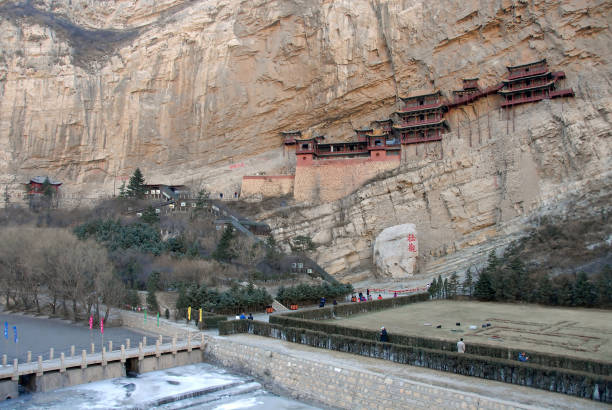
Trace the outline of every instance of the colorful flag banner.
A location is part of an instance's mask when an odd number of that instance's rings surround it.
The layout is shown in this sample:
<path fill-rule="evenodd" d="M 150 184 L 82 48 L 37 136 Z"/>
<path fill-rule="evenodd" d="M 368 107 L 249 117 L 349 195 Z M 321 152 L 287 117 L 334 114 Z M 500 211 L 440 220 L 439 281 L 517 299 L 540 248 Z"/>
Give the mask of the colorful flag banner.
<path fill-rule="evenodd" d="M 202 308 L 200 308 L 199 311 L 199 322 L 202 322 Z"/>
<path fill-rule="evenodd" d="M 91 315 L 89 319 L 89 327 L 91 331 L 93 328 L 93 315 Z"/>
<path fill-rule="evenodd" d="M 104 326 L 103 322 L 104 320 L 102 317 L 100 320 L 100 328 L 102 335 L 104 332 Z"/>
<path fill-rule="evenodd" d="M 13 326 L 14 338 L 14 343 L 18 343 L 18 338 L 17 327 L 15 326 Z"/>
<path fill-rule="evenodd" d="M 157 312 L 157 327 L 159 327 L 159 321 L 160 317 L 159 312 Z"/>
<path fill-rule="evenodd" d="M 145 308 L 144 313 L 144 322 L 146 325 L 147 317 L 147 311 Z"/>
<path fill-rule="evenodd" d="M 5 322 L 4 325 L 4 335 L 5 339 L 9 340 L 8 339 L 8 322 Z"/>
<path fill-rule="evenodd" d="M 189 305 L 188 310 L 188 319 L 190 322 L 191 318 L 191 308 Z"/>

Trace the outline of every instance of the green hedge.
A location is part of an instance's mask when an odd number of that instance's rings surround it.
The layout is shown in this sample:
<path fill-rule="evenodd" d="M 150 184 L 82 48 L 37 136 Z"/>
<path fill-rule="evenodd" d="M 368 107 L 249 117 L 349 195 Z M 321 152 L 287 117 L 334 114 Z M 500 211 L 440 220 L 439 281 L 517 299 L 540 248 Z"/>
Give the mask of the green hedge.
<path fill-rule="evenodd" d="M 333 312 L 338 316 L 348 316 L 356 314 L 391 308 L 429 299 L 428 294 L 417 294 L 409 296 L 386 299 L 362 303 L 352 303 L 329 308 L 325 308 L 270 316 L 270 322 L 286 327 L 301 328 L 314 331 L 340 335 L 375 341 L 379 339 L 379 331 L 351 328 L 334 324 L 317 322 L 317 320 L 324 320 L 333 318 Z M 552 368 L 558 368 L 607 375 L 612 374 L 612 363 L 537 352 L 530 352 L 530 363 Z M 389 338 L 392 343 L 400 345 L 418 347 L 452 352 L 456 351 L 456 341 L 438 339 L 390 333 Z M 468 352 L 475 355 L 500 359 L 515 360 L 523 349 L 512 349 L 501 347 L 470 343 L 466 345 Z"/>
<path fill-rule="evenodd" d="M 583 372 L 557 368 L 552 368 L 531 363 L 474 355 L 392 343 L 382 343 L 377 341 L 322 332 L 264 322 L 243 320 L 220 323 L 220 334 L 246 333 L 276 338 L 306 345 L 340 351 L 438 370 L 536 388 L 606 402 L 612 402 L 612 377 L 605 375 L 596 375 Z"/>
<path fill-rule="evenodd" d="M 203 314 L 203 321 L 197 325 L 200 329 L 209 328 L 215 328 L 219 327 L 220 322 L 224 322 L 228 320 L 226 315 L 217 315 L 210 313 L 207 312 Z"/>

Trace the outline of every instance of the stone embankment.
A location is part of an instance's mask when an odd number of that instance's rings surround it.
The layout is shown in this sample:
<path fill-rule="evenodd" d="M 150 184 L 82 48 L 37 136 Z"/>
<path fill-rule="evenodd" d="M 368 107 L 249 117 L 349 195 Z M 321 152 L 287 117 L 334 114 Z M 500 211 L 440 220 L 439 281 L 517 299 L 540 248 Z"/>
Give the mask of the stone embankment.
<path fill-rule="evenodd" d="M 227 337 L 207 337 L 206 359 L 253 376 L 262 381 L 269 388 L 303 401 L 314 401 L 327 406 L 349 409 L 421 408 L 507 409 L 520 408 L 596 409 L 601 407 L 601 403 L 543 391 L 491 381 L 454 375 L 351 354 L 326 350 L 252 335 L 241 334 Z"/>

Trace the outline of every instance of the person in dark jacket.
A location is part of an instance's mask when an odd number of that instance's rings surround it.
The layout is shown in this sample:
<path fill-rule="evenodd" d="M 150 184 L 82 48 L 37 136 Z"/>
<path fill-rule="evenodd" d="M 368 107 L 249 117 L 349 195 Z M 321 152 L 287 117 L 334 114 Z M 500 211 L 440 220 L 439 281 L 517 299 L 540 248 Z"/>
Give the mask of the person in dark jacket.
<path fill-rule="evenodd" d="M 381 328 L 380 337 L 380 341 L 383 342 L 388 342 L 389 340 L 388 338 L 388 334 L 384 326 L 382 327 Z"/>
<path fill-rule="evenodd" d="M 326 302 L 325 297 L 321 297 L 319 307 L 322 308 L 324 307 Z"/>

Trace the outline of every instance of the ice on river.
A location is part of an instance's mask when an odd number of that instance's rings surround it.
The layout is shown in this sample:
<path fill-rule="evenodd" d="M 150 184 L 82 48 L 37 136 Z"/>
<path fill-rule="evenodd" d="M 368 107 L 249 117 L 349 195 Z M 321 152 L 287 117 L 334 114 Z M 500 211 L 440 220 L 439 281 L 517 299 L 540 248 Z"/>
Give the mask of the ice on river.
<path fill-rule="evenodd" d="M 174 409 L 184 408 L 197 409 L 221 409 L 225 410 L 242 409 L 315 409 L 310 406 L 296 401 L 271 394 L 265 391 L 260 384 L 246 376 L 234 374 L 209 364 L 202 363 L 142 374 L 132 378 L 124 377 L 75 386 L 45 393 L 26 394 L 17 399 L 0 402 L 0 409 L 32 409 L 36 408 L 55 409 L 85 409 L 130 408 L 146 409 L 151 408 Z"/>

